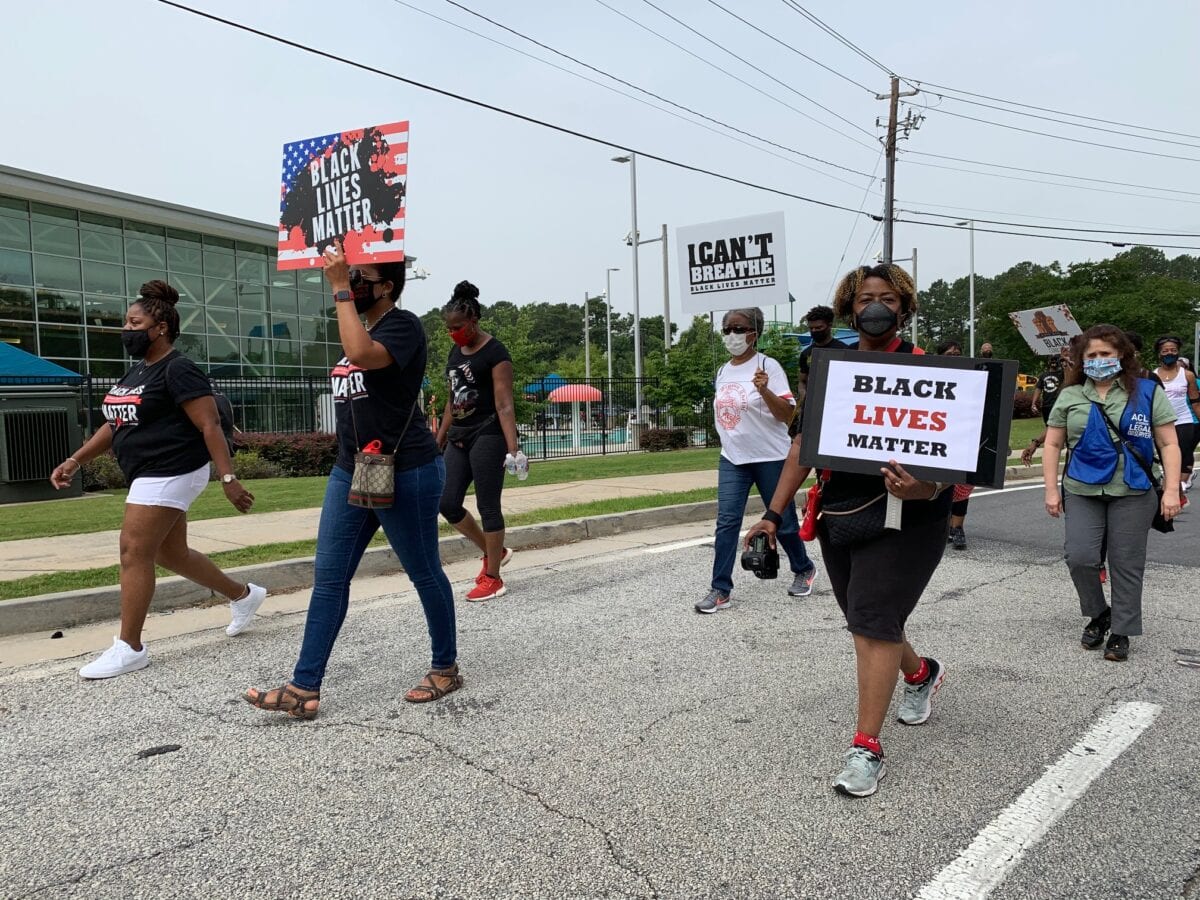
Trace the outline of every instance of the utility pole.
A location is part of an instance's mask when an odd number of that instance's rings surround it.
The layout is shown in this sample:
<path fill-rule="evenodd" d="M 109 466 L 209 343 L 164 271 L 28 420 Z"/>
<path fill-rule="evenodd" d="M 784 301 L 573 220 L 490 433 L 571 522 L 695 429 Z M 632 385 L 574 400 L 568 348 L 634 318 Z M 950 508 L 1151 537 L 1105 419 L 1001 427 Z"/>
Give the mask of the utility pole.
<path fill-rule="evenodd" d="M 899 138 L 898 132 L 902 130 L 904 138 L 919 126 L 923 116 L 914 117 L 910 109 L 904 122 L 897 123 L 899 98 L 917 95 L 918 90 L 899 92 L 899 77 L 891 76 L 890 94 L 876 94 L 876 100 L 889 100 L 889 112 L 885 145 L 886 166 L 885 183 L 885 200 L 883 234 L 884 240 L 882 262 L 890 264 L 893 260 L 894 200 L 895 169 L 897 145 Z"/>
<path fill-rule="evenodd" d="M 664 358 L 667 358 L 671 343 L 669 288 L 670 281 L 668 267 L 669 263 L 668 246 L 668 226 L 664 223 L 662 227 L 661 241 L 662 245 L 663 269 L 664 333 Z"/>
<path fill-rule="evenodd" d="M 911 264 L 912 262 L 912 277 L 914 285 L 914 296 L 919 298 L 918 283 L 918 250 L 914 247 L 912 251 Z M 912 334 L 911 341 L 916 347 L 918 340 L 918 324 L 919 312 L 915 310 L 913 314 L 912 325 Z"/>

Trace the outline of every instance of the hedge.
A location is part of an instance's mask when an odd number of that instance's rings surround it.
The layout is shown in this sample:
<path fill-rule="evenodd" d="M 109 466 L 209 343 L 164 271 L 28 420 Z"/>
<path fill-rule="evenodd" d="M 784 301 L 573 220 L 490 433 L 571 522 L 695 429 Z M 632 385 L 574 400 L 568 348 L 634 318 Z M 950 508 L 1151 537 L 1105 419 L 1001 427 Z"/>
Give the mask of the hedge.
<path fill-rule="evenodd" d="M 689 447 L 690 429 L 674 428 L 672 429 L 648 429 L 641 434 L 639 449 L 653 452 L 671 450 L 681 450 Z"/>
<path fill-rule="evenodd" d="M 291 477 L 324 476 L 329 474 L 337 457 L 337 444 L 335 435 L 315 432 L 294 434 L 278 433 L 242 433 L 238 435 L 238 443 L 262 459 L 278 466 L 284 474 Z"/>

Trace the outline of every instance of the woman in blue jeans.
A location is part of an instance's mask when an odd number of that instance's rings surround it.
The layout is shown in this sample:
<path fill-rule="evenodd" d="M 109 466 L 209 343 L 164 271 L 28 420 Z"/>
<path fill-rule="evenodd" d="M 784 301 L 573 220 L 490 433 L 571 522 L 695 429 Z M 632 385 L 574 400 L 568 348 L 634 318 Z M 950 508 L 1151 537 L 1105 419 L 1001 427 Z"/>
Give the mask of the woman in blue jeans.
<path fill-rule="evenodd" d="M 455 615 L 450 584 L 442 569 L 438 541 L 438 508 L 445 478 L 444 464 L 418 401 L 427 355 L 425 335 L 418 317 L 395 306 L 405 281 L 404 262 L 348 267 L 340 243 L 325 251 L 325 276 L 333 291 L 340 338 L 345 354 L 331 372 L 339 453 L 327 486 L 319 526 L 313 588 L 300 655 L 290 682 L 273 690 L 249 689 L 243 696 L 252 705 L 303 719 L 316 718 L 327 663 L 348 609 L 350 583 L 367 545 L 381 526 L 419 595 L 432 644 L 431 670 L 404 697 L 413 703 L 437 700 L 463 685 L 457 664 Z M 355 452 L 375 443 L 382 452 L 395 452 L 395 503 L 387 509 L 369 509 L 349 504 Z"/>
<path fill-rule="evenodd" d="M 739 535 L 751 486 L 756 486 L 765 504 L 771 501 L 792 442 L 787 431 L 796 406 L 782 366 L 775 360 L 758 352 L 756 344 L 763 328 L 763 312 L 756 307 L 727 312 L 722 321 L 723 342 L 732 359 L 717 372 L 714 415 L 722 446 L 718 474 L 718 515 L 715 534 L 715 555 L 710 592 L 694 606 L 698 613 L 714 613 L 729 606 L 733 584 L 732 574 L 738 551 Z M 808 596 L 812 591 L 818 569 L 808 557 L 798 533 L 799 527 L 794 503 L 789 503 L 780 523 L 779 542 L 786 552 L 794 578 L 788 593 L 792 596 Z"/>

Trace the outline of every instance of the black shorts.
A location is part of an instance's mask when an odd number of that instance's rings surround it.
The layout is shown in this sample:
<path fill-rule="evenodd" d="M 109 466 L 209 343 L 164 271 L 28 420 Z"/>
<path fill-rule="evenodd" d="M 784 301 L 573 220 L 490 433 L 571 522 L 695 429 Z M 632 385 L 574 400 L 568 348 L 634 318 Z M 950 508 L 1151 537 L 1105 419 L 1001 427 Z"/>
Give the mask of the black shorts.
<path fill-rule="evenodd" d="M 905 526 L 900 532 L 889 532 L 883 537 L 854 547 L 833 547 L 828 541 L 823 529 L 817 529 L 824 563 L 836 599 L 846 619 L 849 632 L 888 642 L 902 642 L 906 622 L 940 562 L 945 549 L 949 526 L 947 517 Z"/>

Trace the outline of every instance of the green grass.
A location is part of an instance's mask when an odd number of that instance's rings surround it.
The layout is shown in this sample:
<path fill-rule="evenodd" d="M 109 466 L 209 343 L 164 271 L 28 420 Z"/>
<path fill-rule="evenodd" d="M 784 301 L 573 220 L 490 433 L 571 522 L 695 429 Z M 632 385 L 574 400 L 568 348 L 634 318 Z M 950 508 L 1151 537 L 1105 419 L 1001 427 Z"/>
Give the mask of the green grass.
<path fill-rule="evenodd" d="M 90 533 L 121 528 L 126 491 L 114 491 L 88 495 L 80 499 L 47 501 L 0 508 L 0 541 L 61 535 Z M 709 449 L 647 454 L 626 454 L 534 462 L 525 485 L 543 485 L 581 480 L 716 469 L 719 449 Z M 255 496 L 254 513 L 273 512 L 321 507 L 327 479 L 323 477 L 278 478 L 247 481 L 246 485 Z M 188 511 L 189 521 L 237 516 L 218 485 L 210 485 Z"/>
<path fill-rule="evenodd" d="M 610 499 L 530 511 L 505 517 L 509 527 L 564 520 L 716 499 L 716 488 L 704 488 L 689 491 Z M 0 582 L 0 601 L 43 594 L 116 585 L 119 580 L 119 567 L 114 565 L 95 569 L 59 572 Z M 315 555 L 315 540 L 267 544 L 210 554 L 210 559 L 223 569 Z M 442 522 L 438 530 L 443 536 L 455 533 L 449 525 Z M 375 546 L 383 545 L 387 539 L 378 533 L 371 544 Z M 173 573 L 158 569 L 159 578 Z"/>

